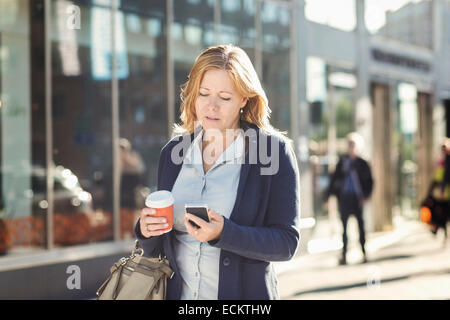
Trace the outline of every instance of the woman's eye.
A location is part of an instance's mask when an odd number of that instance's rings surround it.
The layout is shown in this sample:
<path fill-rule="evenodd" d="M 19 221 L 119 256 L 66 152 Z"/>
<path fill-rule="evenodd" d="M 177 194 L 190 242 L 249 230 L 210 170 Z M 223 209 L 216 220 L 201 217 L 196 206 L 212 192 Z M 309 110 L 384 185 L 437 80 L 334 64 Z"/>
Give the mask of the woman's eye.
<path fill-rule="evenodd" d="M 220 97 L 221 100 L 225 101 L 229 101 L 232 99 L 230 98 Z M 210 96 L 208 95 L 210 94 L 201 93 L 199 93 L 199 96 L 204 97 Z"/>

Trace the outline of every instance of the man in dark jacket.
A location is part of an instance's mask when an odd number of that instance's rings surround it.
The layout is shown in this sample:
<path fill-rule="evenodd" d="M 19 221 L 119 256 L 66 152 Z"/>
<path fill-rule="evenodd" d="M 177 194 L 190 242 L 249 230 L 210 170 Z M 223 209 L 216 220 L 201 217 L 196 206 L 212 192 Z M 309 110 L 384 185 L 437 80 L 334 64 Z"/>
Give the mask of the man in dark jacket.
<path fill-rule="evenodd" d="M 338 163 L 335 171 L 332 175 L 329 187 L 325 193 L 325 202 L 327 203 L 330 195 L 335 195 L 338 200 L 338 206 L 343 226 L 343 246 L 342 257 L 338 263 L 342 265 L 346 264 L 346 257 L 348 240 L 347 237 L 347 223 L 350 215 L 354 215 L 358 222 L 361 246 L 364 257 L 364 262 L 368 262 L 365 249 L 365 235 L 363 215 L 363 207 L 370 197 L 373 187 L 373 181 L 370 167 L 367 162 L 358 156 L 356 150 L 358 145 L 362 146 L 362 137 L 356 133 L 352 133 L 347 136 L 348 144 L 348 154 L 341 158 Z"/>

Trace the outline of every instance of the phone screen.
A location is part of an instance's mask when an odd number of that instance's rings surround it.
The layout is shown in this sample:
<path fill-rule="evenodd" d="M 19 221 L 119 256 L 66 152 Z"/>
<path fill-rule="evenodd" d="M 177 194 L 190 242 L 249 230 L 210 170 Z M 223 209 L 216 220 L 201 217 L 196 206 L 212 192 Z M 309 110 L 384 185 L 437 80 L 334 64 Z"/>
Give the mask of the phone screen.
<path fill-rule="evenodd" d="M 185 212 L 188 213 L 192 214 L 208 222 L 209 222 L 208 209 L 207 205 L 185 205 Z M 190 220 L 189 221 L 191 224 L 192 225 L 197 228 L 200 228 L 197 224 Z"/>

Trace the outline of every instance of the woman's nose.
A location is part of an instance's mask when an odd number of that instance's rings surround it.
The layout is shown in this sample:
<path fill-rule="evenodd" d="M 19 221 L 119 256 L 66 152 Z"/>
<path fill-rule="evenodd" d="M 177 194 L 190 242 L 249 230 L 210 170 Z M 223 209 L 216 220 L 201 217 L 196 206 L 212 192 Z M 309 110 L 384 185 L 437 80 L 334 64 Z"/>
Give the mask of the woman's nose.
<path fill-rule="evenodd" d="M 209 107 L 212 108 L 217 108 L 219 107 L 218 102 L 218 98 L 213 96 L 211 96 L 209 102 Z"/>

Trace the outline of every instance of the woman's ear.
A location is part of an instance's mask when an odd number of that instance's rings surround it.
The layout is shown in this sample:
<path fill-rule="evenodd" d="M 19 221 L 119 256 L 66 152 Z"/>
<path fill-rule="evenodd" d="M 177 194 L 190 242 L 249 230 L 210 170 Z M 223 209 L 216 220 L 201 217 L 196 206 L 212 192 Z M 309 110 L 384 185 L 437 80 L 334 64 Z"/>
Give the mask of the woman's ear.
<path fill-rule="evenodd" d="M 248 97 L 244 97 L 243 99 L 243 103 L 241 107 L 243 107 L 241 108 L 245 107 L 249 99 Z"/>

